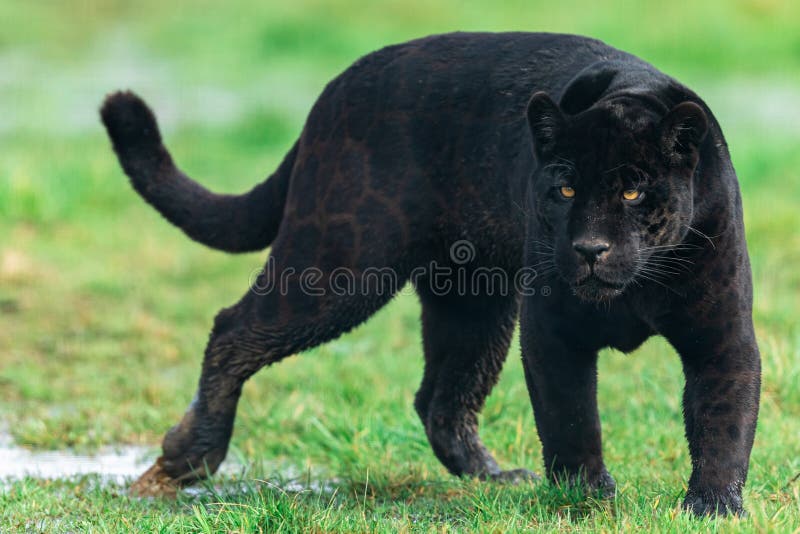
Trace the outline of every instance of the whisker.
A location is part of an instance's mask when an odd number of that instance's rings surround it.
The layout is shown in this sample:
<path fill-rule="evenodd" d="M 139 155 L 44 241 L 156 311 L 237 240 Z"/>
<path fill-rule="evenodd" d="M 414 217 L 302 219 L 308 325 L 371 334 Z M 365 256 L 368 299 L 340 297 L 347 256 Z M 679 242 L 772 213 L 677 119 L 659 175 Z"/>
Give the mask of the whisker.
<path fill-rule="evenodd" d="M 685 246 L 687 247 L 702 248 L 701 246 L 693 243 L 678 242 L 678 243 L 665 244 L 659 245 L 655 245 L 647 247 L 643 247 L 643 249 L 671 248 Z"/>
<path fill-rule="evenodd" d="M 575 163 L 570 160 L 560 156 L 556 156 L 556 158 L 560 161 L 564 162 L 565 165 L 570 167 L 572 169 L 576 168 L 575 167 Z"/>
<path fill-rule="evenodd" d="M 540 262 L 529 266 L 529 268 L 536 270 L 536 269 L 545 268 L 549 269 L 554 268 L 556 268 L 556 265 L 552 262 Z"/>
<path fill-rule="evenodd" d="M 637 276 L 655 283 L 674 293 L 682 298 L 685 298 L 685 295 L 680 293 L 673 288 L 667 285 L 656 279 L 640 273 L 638 273 L 634 276 Z"/>
<path fill-rule="evenodd" d="M 650 260 L 642 264 L 646 264 L 659 267 L 665 267 L 677 269 L 682 270 L 688 272 L 692 272 L 691 266 L 683 263 L 666 262 L 662 262 L 657 260 Z"/>
<path fill-rule="evenodd" d="M 662 280 L 666 280 L 672 276 L 673 276 L 679 273 L 664 272 L 656 270 L 639 268 L 638 272 L 647 274 L 654 277 Z"/>
<path fill-rule="evenodd" d="M 701 249 L 704 247 L 689 243 L 676 243 L 678 244 L 666 245 L 661 245 L 646 247 L 641 248 L 640 251 L 651 251 L 662 250 L 666 251 L 679 250 L 692 250 Z"/>
<path fill-rule="evenodd" d="M 603 174 L 609 174 L 614 172 L 615 171 L 625 167 L 629 165 L 627 163 L 623 163 L 611 168 L 604 171 L 603 170 Z"/>
<path fill-rule="evenodd" d="M 675 256 L 665 256 L 657 253 L 652 255 L 648 259 L 663 261 L 676 262 L 690 264 L 694 264 L 694 261 L 688 259 Z"/>
<path fill-rule="evenodd" d="M 659 257 L 655 257 L 645 258 L 638 258 L 637 262 L 645 264 L 650 263 L 657 265 L 661 265 L 684 268 L 685 269 L 689 269 L 689 266 L 695 263 L 690 261 L 676 258 L 671 258 Z"/>
<path fill-rule="evenodd" d="M 639 266 L 639 271 L 644 272 L 650 273 L 650 274 L 666 276 L 671 275 L 677 275 L 681 274 L 680 271 L 665 268 L 649 266 Z"/>
<path fill-rule="evenodd" d="M 571 163 L 566 160 L 563 160 L 567 163 L 551 163 L 543 167 L 542 170 L 561 169 L 566 172 L 573 172 L 575 167 Z"/>
<path fill-rule="evenodd" d="M 692 273 L 693 271 L 687 266 L 683 264 L 656 263 L 650 262 L 642 262 L 636 264 L 639 266 L 644 266 L 652 268 L 665 269 L 669 269 L 676 274 L 683 273 Z"/>
<path fill-rule="evenodd" d="M 691 260 L 684 258 L 665 256 L 657 254 L 654 254 L 645 259 L 648 261 L 656 261 L 672 263 L 691 264 L 695 263 Z"/>
<path fill-rule="evenodd" d="M 552 250 L 556 249 L 555 248 L 553 244 L 544 241 L 538 240 L 530 240 L 529 243 L 540 246 L 547 249 Z"/>
<path fill-rule="evenodd" d="M 528 267 L 534 268 L 546 266 L 547 267 L 556 267 L 555 261 L 551 258 L 548 258 L 530 265 Z"/>
<path fill-rule="evenodd" d="M 688 270 L 686 266 L 682 264 L 676 264 L 652 262 L 642 259 L 638 259 L 634 262 L 637 268 L 648 269 L 663 272 L 668 272 L 672 274 L 681 274 L 680 268 Z"/>
<path fill-rule="evenodd" d="M 716 247 L 713 241 L 713 239 L 701 231 L 688 225 L 683 225 L 690 231 L 703 238 L 704 238 L 711 244 L 712 248 L 716 249 Z M 720 236 L 716 236 L 714 237 L 718 237 Z"/>

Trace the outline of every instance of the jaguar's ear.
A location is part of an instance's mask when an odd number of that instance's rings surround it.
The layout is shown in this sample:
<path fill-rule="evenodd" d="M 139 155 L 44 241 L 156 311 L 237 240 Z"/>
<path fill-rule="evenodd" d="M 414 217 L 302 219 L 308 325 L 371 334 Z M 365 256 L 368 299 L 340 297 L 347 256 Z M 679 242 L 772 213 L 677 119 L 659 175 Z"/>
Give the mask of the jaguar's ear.
<path fill-rule="evenodd" d="M 589 108 L 597 102 L 610 85 L 619 72 L 619 66 L 613 62 L 607 61 L 601 61 L 592 64 L 581 71 L 569 82 L 560 99 L 560 108 L 566 113 L 572 115 L 577 114 Z"/>
<path fill-rule="evenodd" d="M 564 118 L 562 112 L 546 92 L 537 92 L 532 97 L 528 104 L 527 115 L 529 126 L 533 137 L 534 145 L 537 155 L 541 156 L 552 151 L 555 145 L 556 138 L 564 126 Z"/>
<path fill-rule="evenodd" d="M 674 164 L 687 164 L 693 167 L 697 162 L 699 147 L 708 132 L 708 120 L 706 114 L 700 106 L 693 102 L 687 101 L 679 104 L 672 108 L 662 120 L 659 127 L 661 148 L 665 156 Z"/>

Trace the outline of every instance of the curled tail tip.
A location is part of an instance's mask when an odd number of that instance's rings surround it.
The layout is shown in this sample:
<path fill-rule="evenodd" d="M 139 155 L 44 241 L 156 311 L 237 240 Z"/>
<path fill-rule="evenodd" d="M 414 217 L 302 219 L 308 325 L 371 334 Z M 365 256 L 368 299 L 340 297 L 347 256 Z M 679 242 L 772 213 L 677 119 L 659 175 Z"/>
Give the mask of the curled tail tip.
<path fill-rule="evenodd" d="M 100 110 L 101 119 L 115 147 L 118 150 L 136 146 L 141 147 L 158 148 L 161 144 L 161 138 L 156 119 L 153 113 L 144 101 L 137 95 L 131 91 L 118 91 L 108 95 L 105 99 Z"/>

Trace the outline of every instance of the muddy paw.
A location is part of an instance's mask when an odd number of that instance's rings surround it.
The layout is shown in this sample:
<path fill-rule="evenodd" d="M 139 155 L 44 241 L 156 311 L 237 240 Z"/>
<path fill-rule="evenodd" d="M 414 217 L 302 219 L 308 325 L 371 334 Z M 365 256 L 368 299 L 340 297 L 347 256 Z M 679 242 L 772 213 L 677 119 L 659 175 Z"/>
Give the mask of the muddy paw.
<path fill-rule="evenodd" d="M 162 444 L 163 454 L 158 463 L 166 474 L 181 486 L 189 485 L 199 480 L 209 477 L 214 474 L 226 456 L 228 444 L 231 432 L 231 425 L 227 424 L 221 427 L 204 424 L 205 420 L 198 411 L 196 403 L 193 403 L 180 422 L 169 430 L 165 436 Z"/>
<path fill-rule="evenodd" d="M 161 463 L 162 459 L 160 458 L 132 484 L 129 490 L 131 495 L 139 497 L 156 497 L 175 498 L 177 494 L 178 482 L 168 475 L 163 468 Z"/>
<path fill-rule="evenodd" d="M 202 443 L 195 444 L 190 448 L 176 451 L 167 446 L 167 440 L 165 440 L 164 448 L 164 455 L 158 460 L 158 464 L 162 471 L 174 481 L 178 486 L 188 486 L 200 480 L 208 478 L 214 474 L 226 456 L 226 448 L 220 448 L 204 447 Z"/>

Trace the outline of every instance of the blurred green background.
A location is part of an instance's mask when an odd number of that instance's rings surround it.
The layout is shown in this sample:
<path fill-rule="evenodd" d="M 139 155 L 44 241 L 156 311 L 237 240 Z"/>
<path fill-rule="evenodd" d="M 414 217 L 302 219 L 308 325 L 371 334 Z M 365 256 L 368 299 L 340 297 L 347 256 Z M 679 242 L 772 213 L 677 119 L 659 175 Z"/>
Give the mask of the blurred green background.
<path fill-rule="evenodd" d="M 190 175 L 218 191 L 240 192 L 271 173 L 299 132 L 308 111 L 325 83 L 361 55 L 388 44 L 433 33 L 459 30 L 572 32 L 589 35 L 642 57 L 696 90 L 715 112 L 727 137 L 742 187 L 755 286 L 755 319 L 764 361 L 762 410 L 747 495 L 752 518 L 736 527 L 754 530 L 796 528 L 800 518 L 797 475 L 800 471 L 800 335 L 796 320 L 800 289 L 800 3 L 787 0 L 710 0 L 665 2 L 519 1 L 319 1 L 137 2 L 4 0 L 0 5 L 0 420 L 17 443 L 28 447 L 92 449 L 105 444 L 158 444 L 164 431 L 179 418 L 193 393 L 207 336 L 215 310 L 238 300 L 265 254 L 227 256 L 191 242 L 137 198 L 120 170 L 98 121 L 97 108 L 106 93 L 123 87 L 138 91 L 154 107 L 175 160 Z M 504 490 L 451 480 L 433 457 L 411 404 L 422 369 L 418 305 L 408 290 L 367 325 L 333 343 L 263 371 L 245 387 L 231 453 L 244 462 L 267 461 L 254 472 L 267 479 L 286 466 L 345 481 L 337 499 L 312 493 L 299 498 L 259 487 L 258 496 L 241 497 L 254 524 L 299 528 L 313 519 L 320 530 L 559 528 L 580 529 L 688 528 L 697 526 L 676 513 L 689 467 L 680 414 L 680 362 L 666 343 L 654 339 L 629 358 L 611 352 L 601 358 L 600 395 L 607 461 L 621 486 L 617 502 L 584 508 L 542 486 Z M 15 483 L 0 499 L 2 523 L 20 526 L 30 517 L 64 517 L 71 528 L 101 523 L 111 530 L 124 527 L 126 516 L 138 528 L 249 529 L 237 511 L 203 501 L 151 504 L 112 499 L 119 491 L 71 480 L 58 485 L 31 480 Z M 484 438 L 503 464 L 541 468 L 538 444 L 516 346 L 482 419 Z M 73 510 L 59 496 L 83 494 L 82 506 Z"/>

